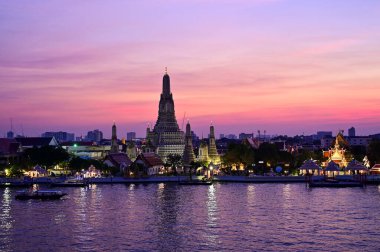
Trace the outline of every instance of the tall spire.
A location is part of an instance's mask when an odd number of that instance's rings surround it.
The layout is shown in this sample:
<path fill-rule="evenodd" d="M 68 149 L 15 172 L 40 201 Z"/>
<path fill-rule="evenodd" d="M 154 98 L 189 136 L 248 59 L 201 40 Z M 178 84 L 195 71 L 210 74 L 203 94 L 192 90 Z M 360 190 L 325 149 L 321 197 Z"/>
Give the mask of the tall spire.
<path fill-rule="evenodd" d="M 189 121 L 188 121 L 186 126 L 185 145 L 183 156 L 183 162 L 184 166 L 188 169 L 192 162 L 195 161 L 195 155 L 193 149 L 192 141 L 191 128 Z"/>
<path fill-rule="evenodd" d="M 179 129 L 175 114 L 173 95 L 170 90 L 170 78 L 167 72 L 167 69 L 165 69 L 165 73 L 163 77 L 162 90 L 159 103 L 158 110 L 158 117 L 153 129 L 149 132 L 147 132 L 147 137 L 155 148 L 157 153 L 161 158 L 165 160 L 169 154 L 176 154 L 182 156 L 185 145 L 185 138 L 184 133 Z"/>
<path fill-rule="evenodd" d="M 115 121 L 112 127 L 112 131 L 111 148 L 110 153 L 118 153 L 119 151 L 119 146 L 117 140 L 117 135 Z"/>
<path fill-rule="evenodd" d="M 167 72 L 167 68 L 165 66 L 165 75 L 163 77 L 163 87 L 162 94 L 167 97 L 168 96 L 171 94 L 170 89 L 170 78 Z"/>
<path fill-rule="evenodd" d="M 210 125 L 210 129 L 209 144 L 209 150 L 208 152 L 210 160 L 215 164 L 220 164 L 220 157 L 217 151 L 215 139 L 214 125 Z"/>

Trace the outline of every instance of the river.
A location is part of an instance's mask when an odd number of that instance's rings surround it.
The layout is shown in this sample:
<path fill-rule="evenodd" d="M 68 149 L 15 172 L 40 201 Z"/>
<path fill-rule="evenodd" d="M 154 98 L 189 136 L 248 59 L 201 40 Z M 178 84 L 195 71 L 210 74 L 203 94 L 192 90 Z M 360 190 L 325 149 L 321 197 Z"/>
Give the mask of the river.
<path fill-rule="evenodd" d="M 61 188 L 69 194 L 60 200 L 54 201 L 28 200 L 24 201 L 15 200 L 16 188 L 0 188 L 0 251 L 236 251 L 380 251 L 380 186 L 368 186 L 364 188 L 322 188 L 310 189 L 304 184 L 260 184 L 216 183 L 211 186 L 183 186 L 172 183 L 140 185 L 93 185 L 88 188 Z"/>

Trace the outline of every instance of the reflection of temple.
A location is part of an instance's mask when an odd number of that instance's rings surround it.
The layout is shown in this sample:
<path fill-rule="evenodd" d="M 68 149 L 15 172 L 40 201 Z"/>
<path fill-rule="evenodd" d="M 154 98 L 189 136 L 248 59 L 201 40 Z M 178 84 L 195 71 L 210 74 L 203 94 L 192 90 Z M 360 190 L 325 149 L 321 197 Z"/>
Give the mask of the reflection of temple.
<path fill-rule="evenodd" d="M 151 144 L 155 148 L 155 152 L 165 161 L 169 154 L 176 154 L 182 156 L 183 154 L 185 145 L 184 140 L 184 136 L 183 132 L 179 129 L 175 115 L 174 104 L 173 96 L 170 90 L 170 80 L 169 76 L 166 72 L 163 78 L 163 84 L 162 91 L 159 104 L 159 108 L 158 119 L 152 131 L 149 127 L 147 130 L 147 142 Z"/>
<path fill-rule="evenodd" d="M 209 146 L 203 139 L 201 142 L 199 149 L 198 161 L 204 162 L 208 164 L 211 162 L 216 165 L 219 165 L 221 162 L 219 154 L 218 154 L 216 145 L 215 140 L 214 126 L 212 124 L 210 127 Z"/>
<path fill-rule="evenodd" d="M 327 166 L 327 164 L 331 161 L 332 161 L 336 164 L 341 168 L 342 168 L 346 167 L 351 159 L 347 151 L 346 150 L 348 146 L 348 142 L 344 139 L 343 135 L 340 131 L 336 137 L 334 147 L 330 148 L 326 151 L 323 151 L 323 157 L 328 159 L 323 164 L 323 166 Z"/>

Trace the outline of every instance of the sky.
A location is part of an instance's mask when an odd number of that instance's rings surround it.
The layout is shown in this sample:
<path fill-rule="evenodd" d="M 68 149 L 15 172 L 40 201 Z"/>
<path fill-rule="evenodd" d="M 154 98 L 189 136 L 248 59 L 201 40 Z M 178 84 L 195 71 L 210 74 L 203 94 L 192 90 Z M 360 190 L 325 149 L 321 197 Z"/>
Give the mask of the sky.
<path fill-rule="evenodd" d="M 260 130 L 270 134 L 302 135 L 327 130 L 336 133 L 354 126 L 358 135 L 380 133 L 380 0 L 200 0 L 127 0 L 102 1 L 98 0 L 33 0 L 0 1 L 0 137 L 4 136 L 13 123 L 13 132 L 30 136 L 37 136 L 46 131 L 65 131 L 84 136 L 90 130 L 101 129 L 106 137 L 110 137 L 113 121 L 118 126 L 118 138 L 126 137 L 126 132 L 135 131 L 139 137 L 144 137 L 146 126 L 156 122 L 163 75 L 167 66 L 174 100 L 177 120 L 180 127 L 188 120 L 197 135 L 207 135 L 211 121 L 215 127 L 216 134 L 256 133 Z"/>

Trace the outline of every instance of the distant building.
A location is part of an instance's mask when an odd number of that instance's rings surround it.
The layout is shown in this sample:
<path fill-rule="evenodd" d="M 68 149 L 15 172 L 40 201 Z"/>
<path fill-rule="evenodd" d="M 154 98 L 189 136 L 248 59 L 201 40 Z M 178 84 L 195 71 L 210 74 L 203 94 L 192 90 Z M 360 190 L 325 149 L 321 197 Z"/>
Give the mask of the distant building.
<path fill-rule="evenodd" d="M 356 137 L 348 137 L 347 139 L 350 145 L 353 146 L 361 146 L 368 147 L 368 146 L 372 140 L 372 137 L 366 136 L 358 136 Z"/>
<path fill-rule="evenodd" d="M 165 169 L 164 164 L 160 157 L 157 154 L 153 153 L 143 153 L 138 156 L 134 162 L 134 165 L 131 166 L 131 170 L 127 176 L 139 177 L 144 176 L 150 176 L 164 173 Z"/>
<path fill-rule="evenodd" d="M 85 141 L 78 141 L 74 142 L 66 142 L 61 144 L 62 148 L 63 148 L 69 153 L 78 157 L 80 157 L 84 159 L 96 159 L 98 160 L 103 159 L 110 150 L 110 146 L 108 145 L 100 145 L 96 144 L 92 141 L 87 142 Z"/>
<path fill-rule="evenodd" d="M 35 147 L 39 148 L 43 146 L 57 146 L 59 145 L 57 139 L 56 141 L 55 137 L 23 137 L 19 138 L 15 138 L 17 142 L 19 142 L 21 145 L 22 150 Z"/>
<path fill-rule="evenodd" d="M 90 131 L 88 132 L 86 138 L 85 137 L 86 141 L 100 142 L 103 138 L 103 132 L 98 129 L 94 129 L 96 130 Z"/>
<path fill-rule="evenodd" d="M 224 134 L 220 134 L 219 137 L 219 139 L 225 138 L 225 135 Z"/>
<path fill-rule="evenodd" d="M 368 136 L 371 137 L 373 139 L 380 139 L 380 133 L 376 134 L 375 134 Z"/>
<path fill-rule="evenodd" d="M 246 134 L 248 133 L 240 133 L 239 135 L 239 139 L 242 140 L 249 138 L 253 138 L 254 136 L 254 134 L 252 133 L 248 134 L 250 133 Z"/>
<path fill-rule="evenodd" d="M 237 139 L 237 136 L 234 134 L 229 134 L 225 136 L 227 139 Z"/>
<path fill-rule="evenodd" d="M 345 139 L 347 143 L 351 146 L 362 146 L 367 148 L 373 138 L 374 137 L 368 136 L 357 136 L 353 137 L 346 137 Z M 332 137 L 328 137 L 321 139 L 321 148 L 323 148 L 325 149 L 330 147 L 333 146 L 334 142 L 335 139 Z M 342 133 L 337 134 L 340 135 L 338 134 L 342 135 Z"/>
<path fill-rule="evenodd" d="M 119 169 L 120 173 L 125 174 L 128 170 L 132 162 L 127 155 L 128 154 L 122 153 L 111 153 L 107 155 L 103 163 L 109 167 L 114 167 Z"/>
<path fill-rule="evenodd" d="M 127 132 L 127 141 L 131 141 L 136 138 L 136 132 Z"/>
<path fill-rule="evenodd" d="M 355 137 L 356 133 L 355 134 L 355 129 L 356 128 L 352 127 L 348 129 L 348 136 L 351 137 Z"/>
<path fill-rule="evenodd" d="M 11 161 L 18 159 L 19 155 L 21 152 L 21 144 L 14 139 L 2 138 L 0 138 L 0 164 L 7 164 Z"/>
<path fill-rule="evenodd" d="M 69 133 L 61 131 L 57 132 L 46 132 L 41 135 L 41 137 L 53 137 L 59 142 L 63 142 L 74 141 L 74 135 L 73 133 Z"/>
<path fill-rule="evenodd" d="M 7 134 L 7 138 L 9 139 L 13 139 L 14 137 L 14 132 L 12 131 L 8 131 Z"/>
<path fill-rule="evenodd" d="M 320 140 L 323 138 L 332 138 L 332 131 L 318 131 L 317 134 L 317 139 Z"/>

